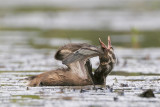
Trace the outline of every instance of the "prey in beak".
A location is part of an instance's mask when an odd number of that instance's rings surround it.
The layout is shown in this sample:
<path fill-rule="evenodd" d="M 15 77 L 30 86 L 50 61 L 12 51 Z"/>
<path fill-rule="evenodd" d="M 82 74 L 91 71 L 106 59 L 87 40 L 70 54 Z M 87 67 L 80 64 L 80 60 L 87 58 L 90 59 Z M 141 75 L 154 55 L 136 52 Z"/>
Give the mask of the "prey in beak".
<path fill-rule="evenodd" d="M 115 63 L 115 59 L 116 60 L 113 48 L 111 44 L 111 39 L 109 35 L 108 38 L 108 46 L 104 45 L 106 44 L 102 42 L 100 38 L 99 39 L 100 45 L 103 52 L 104 53 L 102 57 L 104 57 L 108 59 L 110 59 L 114 62 L 112 63 Z"/>
<path fill-rule="evenodd" d="M 116 58 L 114 53 L 113 48 L 111 44 L 111 39 L 109 35 L 108 38 L 108 46 L 106 46 L 106 44 L 104 42 L 103 43 L 99 37 L 99 40 L 101 48 L 101 50 L 103 53 L 103 54 L 99 56 L 100 61 L 100 65 L 99 66 L 95 71 L 94 75 L 95 83 L 96 84 L 106 85 L 106 78 L 112 70 L 116 61 Z"/>
<path fill-rule="evenodd" d="M 100 38 L 99 39 L 100 44 L 102 49 L 107 51 L 111 49 L 112 47 L 111 43 L 111 39 L 109 35 L 108 38 L 108 47 L 102 42 Z"/>

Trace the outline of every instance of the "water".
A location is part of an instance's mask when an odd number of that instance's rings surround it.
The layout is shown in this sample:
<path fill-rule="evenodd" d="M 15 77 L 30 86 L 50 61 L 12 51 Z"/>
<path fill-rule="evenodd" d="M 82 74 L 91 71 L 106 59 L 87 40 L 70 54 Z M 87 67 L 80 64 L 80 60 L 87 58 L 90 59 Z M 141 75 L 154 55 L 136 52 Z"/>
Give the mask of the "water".
<path fill-rule="evenodd" d="M 158 107 L 160 103 L 159 98 L 160 98 L 159 91 L 159 80 L 160 78 L 156 76 L 149 76 L 147 77 L 143 76 L 131 77 L 133 76 L 128 77 L 120 76 L 109 76 L 107 80 L 107 84 L 111 86 L 113 89 L 113 93 L 112 91 L 108 89 L 104 89 L 92 90 L 93 86 L 79 87 L 29 87 L 25 86 L 23 82 L 19 82 L 19 78 L 20 79 L 24 76 L 23 73 L 4 73 L 0 75 L 2 84 L 1 85 L 0 90 L 1 94 L 1 98 L 0 100 L 1 106 L 12 106 L 10 107 L 18 106 L 16 107 L 23 106 L 47 106 L 47 107 L 56 106 L 60 107 L 63 106 L 79 107 L 83 106 L 85 107 L 96 106 L 101 107 L 110 106 L 114 107 L 121 106 L 139 106 L 144 107 L 149 105 L 150 106 L 154 106 Z M 148 98 L 150 99 L 138 97 L 140 93 L 141 94 L 144 90 L 148 89 L 149 88 L 153 89 L 155 94 L 156 98 Z M 123 84 L 127 84 L 127 86 L 125 87 L 121 85 Z M 115 98 L 119 99 L 116 101 L 114 101 L 114 97 Z M 117 80 L 119 81 L 115 81 L 115 77 Z M 82 88 L 85 91 L 81 91 Z"/>
<path fill-rule="evenodd" d="M 160 103 L 159 98 L 159 84 L 160 76 L 115 76 L 117 75 L 107 77 L 107 85 L 113 88 L 113 92 L 107 88 L 96 90 L 92 90 L 93 86 L 79 87 L 27 87 L 27 81 L 20 81 L 20 80 L 32 75 L 37 75 L 45 71 L 52 70 L 62 67 L 64 67 L 61 62 L 54 59 L 54 54 L 56 51 L 56 49 L 38 49 L 34 48 L 30 45 L 29 41 L 36 38 L 31 34 L 37 34 L 34 32 L 30 32 L 29 35 L 31 36 L 21 36 L 27 34 L 29 34 L 25 32 L 4 32 L 0 34 L 6 36 L 0 36 L 1 43 L 0 52 L 0 89 L 1 97 L 0 102 L 1 106 L 7 107 L 8 106 L 12 107 L 27 106 L 55 106 L 62 107 L 60 106 L 82 107 L 80 106 L 88 107 L 93 106 L 98 107 L 109 106 L 116 107 L 120 105 L 128 106 L 132 103 L 135 106 L 144 106 L 149 105 L 158 107 Z M 121 48 L 116 47 L 115 52 L 117 55 L 119 61 L 115 68 L 113 72 L 122 72 L 123 75 L 123 72 L 133 73 L 154 74 L 160 74 L 160 69 L 158 65 L 160 61 L 159 50 L 158 48 L 135 49 Z M 145 99 L 138 96 L 141 93 L 147 89 L 153 89 L 156 96 L 156 98 Z M 98 57 L 92 59 L 92 63 L 94 68 L 96 68 L 98 63 Z M 56 38 L 55 40 L 65 41 L 64 44 L 71 42 L 66 39 L 60 39 Z M 73 39 L 72 42 L 88 42 L 85 40 L 79 40 Z M 14 39 L 10 38 L 10 34 L 15 34 Z M 53 42 L 56 46 L 63 45 L 58 43 Z M 120 84 L 128 84 L 125 88 Z M 52 44 L 53 39 L 47 43 Z M 115 98 L 118 98 L 118 100 L 114 101 Z M 152 54 L 148 53 L 152 50 Z M 36 41 L 40 41 L 37 38 Z M 81 91 L 82 88 L 85 91 Z"/>
<path fill-rule="evenodd" d="M 159 88 L 160 78 L 160 69 L 159 65 L 160 61 L 160 39 L 159 35 L 160 23 L 160 14 L 159 1 L 155 0 L 140 0 L 142 1 L 134 0 L 88 0 L 64 0 L 66 1 L 58 0 L 47 0 L 43 1 L 39 0 L 14 0 L 11 2 L 8 0 L 4 1 L 0 0 L 0 106 L 5 107 L 37 107 L 35 106 L 44 107 L 63 107 L 107 107 L 121 107 L 119 106 L 128 107 L 128 106 L 135 107 L 139 106 L 142 107 L 150 106 L 159 107 L 160 103 L 160 92 Z M 93 90 L 93 86 L 77 87 L 53 87 L 27 87 L 27 81 L 21 80 L 32 75 L 37 75 L 43 72 L 59 68 L 66 67 L 61 62 L 54 59 L 54 54 L 58 48 L 68 43 L 87 43 L 97 45 L 99 45 L 98 38 L 100 37 L 106 44 L 108 35 L 111 36 L 117 58 L 118 58 L 117 63 L 111 74 L 107 78 L 107 87 L 97 86 L 98 90 Z M 148 89 L 152 89 L 155 95 L 155 98 L 142 98 L 138 95 Z M 91 59 L 94 70 L 99 65 L 98 57 L 96 57 Z"/>
<path fill-rule="evenodd" d="M 30 40 L 33 40 L 35 44 L 42 45 L 42 44 L 46 44 L 59 47 L 71 42 L 74 43 L 91 43 L 91 41 L 74 39 L 70 40 L 59 38 L 54 38 L 50 39 L 38 37 L 35 32 L 25 33 L 27 32 L 2 32 L 0 37 L 1 43 L 0 52 L 0 63 L 1 61 L 0 67 L 0 71 L 45 71 L 55 69 L 59 67 L 63 67 L 63 66 L 60 61 L 58 61 L 54 59 L 54 55 L 56 51 L 56 49 L 39 49 L 33 48 L 31 44 L 30 45 Z M 137 49 L 121 48 L 115 47 L 115 51 L 118 60 L 116 65 L 114 71 L 135 72 L 138 72 L 146 74 L 152 73 L 154 74 L 158 74 L 160 73 L 160 69 L 158 65 L 160 62 L 160 54 L 159 56 L 160 49 L 158 48 L 151 48 Z M 93 69 L 97 68 L 99 61 L 98 57 L 92 59 Z M 22 36 L 26 34 L 31 36 Z M 8 34 L 12 34 L 12 38 L 10 35 Z M 15 35 L 14 38 L 13 37 L 12 39 L 13 35 Z"/>

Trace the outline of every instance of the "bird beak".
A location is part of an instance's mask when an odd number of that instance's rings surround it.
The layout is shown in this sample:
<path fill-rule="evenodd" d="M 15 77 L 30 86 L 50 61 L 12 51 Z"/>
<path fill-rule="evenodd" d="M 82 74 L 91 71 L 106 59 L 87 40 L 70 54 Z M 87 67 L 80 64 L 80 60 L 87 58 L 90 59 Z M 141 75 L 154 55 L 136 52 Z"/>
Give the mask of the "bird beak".
<path fill-rule="evenodd" d="M 99 37 L 99 41 L 101 45 L 101 47 L 107 50 L 111 48 L 112 47 L 111 43 L 111 39 L 109 35 L 108 37 L 108 47 L 102 42 L 100 38 Z"/>

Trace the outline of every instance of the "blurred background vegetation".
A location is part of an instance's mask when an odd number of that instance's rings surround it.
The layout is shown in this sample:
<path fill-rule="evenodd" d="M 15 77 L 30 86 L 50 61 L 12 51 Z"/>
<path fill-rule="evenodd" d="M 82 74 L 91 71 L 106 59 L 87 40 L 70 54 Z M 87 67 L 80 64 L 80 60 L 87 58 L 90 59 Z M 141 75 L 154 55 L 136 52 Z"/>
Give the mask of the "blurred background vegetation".
<path fill-rule="evenodd" d="M 96 45 L 98 44 L 98 38 L 101 37 L 105 43 L 107 40 L 107 36 L 110 35 L 112 39 L 113 45 L 120 47 L 131 47 L 135 48 L 154 47 L 160 47 L 160 0 L 98 0 L 43 0 L 45 1 L 37 0 L 11 0 L 13 1 L 7 0 L 4 1 L 0 0 L 0 36 L 4 36 L 4 33 L 14 38 L 15 32 L 20 32 L 24 36 L 29 37 L 28 43 L 35 48 L 57 48 L 57 46 L 48 44 L 51 39 L 56 38 L 60 38 L 65 39 L 72 42 L 72 39 L 86 40 Z M 36 33 L 31 36 L 30 33 L 26 34 L 23 33 L 29 32 Z M 39 40 L 39 42 L 35 42 L 35 38 Z M 63 41 L 61 44 L 65 44 Z"/>

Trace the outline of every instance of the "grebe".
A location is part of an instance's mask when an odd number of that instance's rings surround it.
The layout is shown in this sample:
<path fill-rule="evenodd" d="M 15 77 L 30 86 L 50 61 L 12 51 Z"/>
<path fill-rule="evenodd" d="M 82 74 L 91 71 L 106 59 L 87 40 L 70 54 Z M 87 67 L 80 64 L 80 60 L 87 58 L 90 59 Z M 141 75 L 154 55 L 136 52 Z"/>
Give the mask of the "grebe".
<path fill-rule="evenodd" d="M 61 62 L 67 66 L 67 68 L 65 69 L 59 69 L 51 71 L 46 72 L 38 75 L 29 77 L 28 80 L 30 80 L 29 86 L 76 86 L 93 85 L 91 84 L 98 85 L 105 85 L 106 77 L 111 71 L 112 70 L 115 63 L 116 59 L 115 55 L 113 51 L 113 47 L 111 45 L 111 40 L 109 36 L 108 37 L 108 48 L 99 38 L 100 46 L 101 47 L 98 47 L 84 43 L 85 44 L 69 44 L 62 47 L 57 51 L 55 55 L 55 59 L 63 61 Z M 97 68 L 93 74 L 92 70 L 92 66 L 89 59 L 96 56 L 99 56 L 100 63 L 98 68 Z"/>

